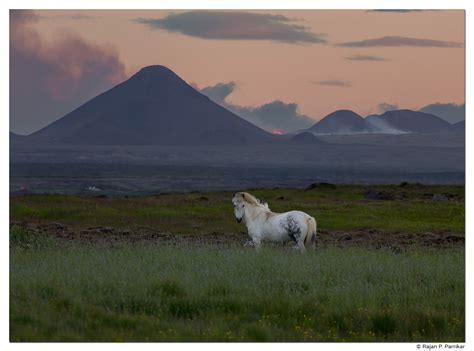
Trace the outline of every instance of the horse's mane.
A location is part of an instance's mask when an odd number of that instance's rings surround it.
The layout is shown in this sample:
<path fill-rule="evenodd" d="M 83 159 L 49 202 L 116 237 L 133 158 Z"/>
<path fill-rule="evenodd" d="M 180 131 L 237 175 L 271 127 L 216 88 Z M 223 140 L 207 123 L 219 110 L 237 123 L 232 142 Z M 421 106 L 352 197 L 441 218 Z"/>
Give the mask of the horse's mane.
<path fill-rule="evenodd" d="M 242 192 L 242 197 L 244 200 L 245 201 L 253 205 L 260 206 L 265 208 L 269 210 L 268 203 L 261 200 L 247 192 Z"/>

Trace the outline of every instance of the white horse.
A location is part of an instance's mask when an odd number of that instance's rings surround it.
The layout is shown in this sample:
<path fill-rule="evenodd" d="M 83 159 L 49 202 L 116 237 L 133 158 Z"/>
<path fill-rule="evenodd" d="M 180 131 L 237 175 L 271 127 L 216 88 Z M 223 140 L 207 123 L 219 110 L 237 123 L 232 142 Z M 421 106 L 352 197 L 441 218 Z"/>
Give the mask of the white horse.
<path fill-rule="evenodd" d="M 314 243 L 316 239 L 317 224 L 315 219 L 304 212 L 298 211 L 292 211 L 284 213 L 275 213 L 270 210 L 267 203 L 261 201 L 247 192 L 239 192 L 234 194 L 232 201 L 236 220 L 240 223 L 243 220 L 247 227 L 248 233 L 252 240 L 253 244 L 258 251 L 262 241 L 282 242 L 291 241 L 295 241 L 296 246 L 301 252 L 305 252 L 305 246 Z"/>

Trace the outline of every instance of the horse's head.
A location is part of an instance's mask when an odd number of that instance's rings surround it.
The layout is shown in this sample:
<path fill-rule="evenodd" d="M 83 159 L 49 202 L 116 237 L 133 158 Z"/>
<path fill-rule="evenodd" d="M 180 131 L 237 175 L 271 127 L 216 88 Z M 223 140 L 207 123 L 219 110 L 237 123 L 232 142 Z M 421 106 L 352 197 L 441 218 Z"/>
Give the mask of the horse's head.
<path fill-rule="evenodd" d="M 257 208 L 262 208 L 269 211 L 270 210 L 267 203 L 260 200 L 254 196 L 247 192 L 238 192 L 233 195 L 232 202 L 234 208 L 234 212 L 236 220 L 240 223 L 244 218 L 245 210 L 246 206 L 249 206 L 250 210 L 253 210 Z"/>
<path fill-rule="evenodd" d="M 234 214 L 237 221 L 239 224 L 242 220 L 245 212 L 245 193 L 241 192 L 237 192 L 239 193 L 235 193 L 232 199 L 232 203 L 234 208 Z"/>

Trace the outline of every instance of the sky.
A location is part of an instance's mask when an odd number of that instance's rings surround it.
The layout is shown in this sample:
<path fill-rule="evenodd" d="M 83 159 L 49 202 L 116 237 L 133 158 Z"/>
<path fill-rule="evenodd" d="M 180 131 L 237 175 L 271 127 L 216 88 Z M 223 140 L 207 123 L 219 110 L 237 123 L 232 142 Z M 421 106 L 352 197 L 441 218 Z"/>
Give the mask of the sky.
<path fill-rule="evenodd" d="M 167 66 L 183 79 L 218 103 L 267 130 L 293 131 L 306 128 L 335 110 L 350 109 L 363 116 L 401 108 L 450 111 L 457 116 L 465 101 L 465 53 L 464 44 L 465 12 L 460 10 L 426 11 L 349 10 L 171 11 L 167 10 L 11 10 L 10 15 L 10 130 L 20 134 L 29 134 L 51 123 L 98 94 L 131 76 L 144 66 L 158 64 Z"/>

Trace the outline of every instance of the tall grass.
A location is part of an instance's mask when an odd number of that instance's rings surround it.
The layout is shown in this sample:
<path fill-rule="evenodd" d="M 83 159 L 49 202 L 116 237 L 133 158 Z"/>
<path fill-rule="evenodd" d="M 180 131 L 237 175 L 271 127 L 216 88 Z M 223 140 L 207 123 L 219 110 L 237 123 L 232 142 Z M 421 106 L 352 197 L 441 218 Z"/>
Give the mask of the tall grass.
<path fill-rule="evenodd" d="M 392 341 L 464 341 L 464 253 L 460 250 L 414 251 L 398 254 L 383 250 L 353 249 L 322 249 L 311 251 L 305 257 L 294 251 L 265 248 L 258 255 L 251 249 L 237 249 L 149 247 L 140 246 L 105 249 L 94 247 L 65 247 L 49 246 L 38 249 L 14 245 L 11 250 L 10 267 L 10 333 L 12 341 Z"/>
<path fill-rule="evenodd" d="M 10 336 L 12 341 L 424 341 L 465 341 L 464 250 L 433 250 L 414 248 L 405 252 L 356 248 L 345 249 L 331 248 L 312 250 L 305 257 L 291 250 L 266 247 L 257 255 L 253 249 L 198 247 L 165 247 L 121 244 L 114 248 L 103 248 L 55 241 L 52 235 L 31 232 L 14 225 L 10 232 Z M 378 186 L 377 189 L 395 192 L 400 200 L 384 201 L 368 201 L 361 196 L 367 187 L 354 185 L 319 188 L 309 191 L 294 189 L 255 190 L 256 195 L 268 200 L 273 211 L 303 210 L 316 217 L 319 230 L 356 230 L 368 228 L 387 232 L 418 233 L 428 231 L 464 234 L 464 191 L 462 187 L 410 185 L 406 187 Z M 60 222 L 74 229 L 102 226 L 126 227 L 134 231 L 143 227 L 180 234 L 238 233 L 245 228 L 234 223 L 230 192 L 161 195 L 142 198 L 111 198 L 99 199 L 52 195 L 11 198 L 10 217 L 12 221 L 41 222 Z M 430 193 L 454 193 L 458 199 L 444 202 L 432 202 Z"/>

